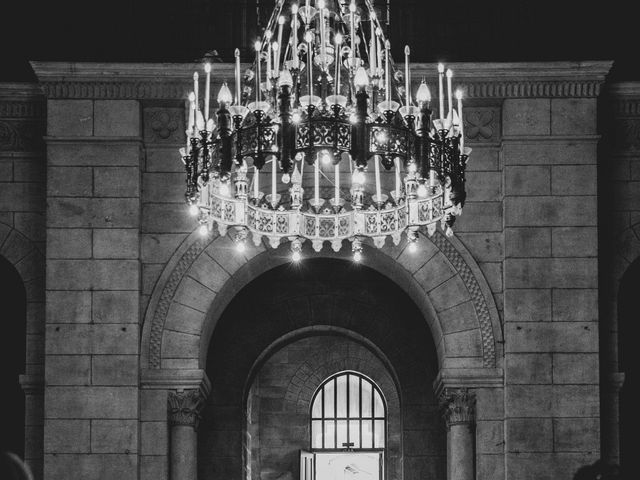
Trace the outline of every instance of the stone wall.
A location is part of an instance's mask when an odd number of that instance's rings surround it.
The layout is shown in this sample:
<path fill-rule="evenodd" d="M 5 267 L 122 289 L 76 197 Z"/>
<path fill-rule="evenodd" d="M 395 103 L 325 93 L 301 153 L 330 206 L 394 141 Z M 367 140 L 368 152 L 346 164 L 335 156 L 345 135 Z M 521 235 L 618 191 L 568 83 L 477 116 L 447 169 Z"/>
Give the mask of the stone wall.
<path fill-rule="evenodd" d="M 233 351 L 225 358 L 213 347 L 225 338 L 224 311 L 249 282 L 285 262 L 282 252 L 253 247 L 241 258 L 233 256 L 228 236 L 197 241 L 183 201 L 183 174 L 177 151 L 184 141 L 185 101 L 192 65 L 98 65 L 33 63 L 46 99 L 46 172 L 42 147 L 43 103 L 37 89 L 28 86 L 23 107 L 11 85 L 0 99 L 0 241 L 3 255 L 16 266 L 28 289 L 28 368 L 24 380 L 30 412 L 43 411 L 37 392 L 44 366 L 45 394 L 44 417 L 29 413 L 30 461 L 36 470 L 44 457 L 44 478 L 168 478 L 174 459 L 175 423 L 167 422 L 167 398 L 184 398 L 186 392 L 208 393 L 207 374 L 211 380 L 211 394 L 200 425 L 200 467 L 208 464 L 206 455 L 223 452 L 215 476 L 242 477 L 244 382 L 253 375 L 252 366 L 269 346 L 294 328 L 313 327 L 315 320 L 284 325 L 266 309 L 270 335 L 244 330 L 248 357 Z M 570 478 L 580 466 L 591 463 L 600 456 L 599 318 L 615 318 L 615 292 L 608 292 L 606 309 L 599 309 L 598 257 L 602 175 L 598 168 L 598 97 L 609 63 L 553 63 L 545 64 L 453 65 L 467 95 L 465 134 L 474 151 L 469 165 L 467 206 L 455 227 L 456 239 L 420 237 L 421 254 L 412 258 L 401 246 L 366 252 L 367 262 L 406 292 L 433 339 L 431 370 L 410 380 L 411 389 L 433 397 L 452 388 L 470 388 L 475 396 L 475 467 L 478 478 Z M 624 266 L 638 257 L 635 122 L 638 109 L 623 107 L 616 115 L 630 140 L 616 156 L 614 234 L 624 258 L 614 264 Z M 419 453 L 430 452 L 432 447 L 405 439 L 404 476 L 443 478 L 443 470 L 429 471 Z M 356 321 L 342 326 L 372 339 L 378 349 L 398 329 L 377 330 Z M 436 413 L 405 401 L 402 419 L 420 422 Z M 223 376 L 229 361 L 243 367 L 242 376 Z M 221 65 L 214 74 L 231 79 L 231 66 Z M 416 65 L 417 77 L 436 70 L 432 66 Z M 314 308 L 293 302 L 294 312 L 311 312 Z M 234 452 L 225 459 L 221 437 Z M 634 97 L 633 88 L 621 89 L 617 95 Z M 46 241 L 46 287 L 42 284 Z M 607 356 L 607 372 L 617 371 Z M 410 444 L 418 451 L 410 462 Z M 43 339 L 46 299 L 46 345 Z M 435 441 L 444 450 L 447 439 Z M 402 351 L 390 348 L 390 358 Z"/>

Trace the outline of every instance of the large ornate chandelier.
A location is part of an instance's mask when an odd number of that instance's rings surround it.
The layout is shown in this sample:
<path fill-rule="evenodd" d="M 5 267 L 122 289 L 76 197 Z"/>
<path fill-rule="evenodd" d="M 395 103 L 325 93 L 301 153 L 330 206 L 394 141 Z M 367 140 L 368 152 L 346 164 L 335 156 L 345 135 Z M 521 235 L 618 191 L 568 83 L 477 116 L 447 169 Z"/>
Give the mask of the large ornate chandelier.
<path fill-rule="evenodd" d="M 418 229 L 424 227 L 431 236 L 439 223 L 448 235 L 465 201 L 465 168 L 471 149 L 464 147 L 461 92 L 456 90 L 456 105 L 452 97 L 452 72 L 438 65 L 438 112 L 432 119 L 430 90 L 423 79 L 413 99 L 409 47 L 405 47 L 404 72 L 395 68 L 387 41 L 370 0 L 319 0 L 285 7 L 285 0 L 278 0 L 262 39 L 255 43 L 256 57 L 252 68 L 241 74 L 239 53 L 236 49 L 235 98 L 225 82 L 216 98 L 219 106 L 214 119 L 210 112 L 210 86 L 211 64 L 205 63 L 206 82 L 202 110 L 200 105 L 198 72 L 194 74 L 194 90 L 191 94 L 186 148 L 180 149 L 187 173 L 186 199 L 191 213 L 199 219 L 201 233 L 206 236 L 216 223 L 222 236 L 232 227 L 232 237 L 241 252 L 250 233 L 257 246 L 265 236 L 274 249 L 284 240 L 290 242 L 294 262 L 301 258 L 302 244 L 308 239 L 316 252 L 328 241 L 337 253 L 345 240 L 350 241 L 355 260 L 360 261 L 363 243 L 369 239 L 380 249 L 389 236 L 397 246 L 406 230 L 410 249 L 415 249 Z"/>

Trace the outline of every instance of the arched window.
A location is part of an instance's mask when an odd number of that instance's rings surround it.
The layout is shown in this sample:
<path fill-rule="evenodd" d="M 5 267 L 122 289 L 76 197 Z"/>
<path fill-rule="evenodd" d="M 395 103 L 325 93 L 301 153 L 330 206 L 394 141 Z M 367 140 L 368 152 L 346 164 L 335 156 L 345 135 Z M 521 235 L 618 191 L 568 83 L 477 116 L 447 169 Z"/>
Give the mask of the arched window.
<path fill-rule="evenodd" d="M 378 387 L 369 379 L 361 374 L 349 371 L 337 374 L 327 379 L 318 389 L 314 395 L 311 406 L 311 449 L 380 449 L 385 447 L 386 431 L 386 407 L 383 395 Z"/>

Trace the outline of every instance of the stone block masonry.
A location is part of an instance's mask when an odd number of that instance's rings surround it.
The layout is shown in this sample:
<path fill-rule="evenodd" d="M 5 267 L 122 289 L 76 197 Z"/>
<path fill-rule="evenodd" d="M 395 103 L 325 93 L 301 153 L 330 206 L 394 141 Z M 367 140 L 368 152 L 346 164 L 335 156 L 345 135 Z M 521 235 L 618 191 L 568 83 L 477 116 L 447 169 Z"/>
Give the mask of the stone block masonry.
<path fill-rule="evenodd" d="M 588 115 L 596 110 L 596 99 L 555 99 L 505 99 L 503 114 L 505 125 L 502 153 L 503 157 L 505 257 L 504 262 L 505 307 L 505 378 L 506 478 L 529 478 L 533 462 L 537 462 L 536 476 L 568 477 L 582 465 L 595 461 L 599 456 L 599 403 L 597 299 L 598 278 L 597 191 L 595 118 Z"/>
<path fill-rule="evenodd" d="M 140 108 L 137 101 L 49 100 L 49 155 L 47 165 L 47 244 L 48 250 L 46 292 L 47 317 L 45 350 L 49 359 L 45 369 L 45 379 L 48 385 L 45 396 L 45 478 L 109 478 L 138 479 L 139 425 L 138 357 L 139 353 L 140 244 L 141 142 Z"/>

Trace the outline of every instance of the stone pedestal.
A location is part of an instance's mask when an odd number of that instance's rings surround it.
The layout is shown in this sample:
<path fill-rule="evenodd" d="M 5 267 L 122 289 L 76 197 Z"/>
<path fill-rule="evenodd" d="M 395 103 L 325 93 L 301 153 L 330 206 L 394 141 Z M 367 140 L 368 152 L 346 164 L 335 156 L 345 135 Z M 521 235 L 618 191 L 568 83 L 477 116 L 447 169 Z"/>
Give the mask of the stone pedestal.
<path fill-rule="evenodd" d="M 197 480 L 197 429 L 199 418 L 199 413 L 204 403 L 205 395 L 203 391 L 198 389 L 170 392 L 168 398 L 168 413 L 170 429 L 170 480 Z"/>
<path fill-rule="evenodd" d="M 475 395 L 466 389 L 446 389 L 440 399 L 444 408 L 444 415 L 447 427 L 447 480 L 473 480 L 475 476 L 475 468 L 474 461 L 475 453 L 474 444 L 475 422 Z"/>

